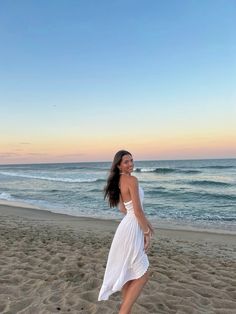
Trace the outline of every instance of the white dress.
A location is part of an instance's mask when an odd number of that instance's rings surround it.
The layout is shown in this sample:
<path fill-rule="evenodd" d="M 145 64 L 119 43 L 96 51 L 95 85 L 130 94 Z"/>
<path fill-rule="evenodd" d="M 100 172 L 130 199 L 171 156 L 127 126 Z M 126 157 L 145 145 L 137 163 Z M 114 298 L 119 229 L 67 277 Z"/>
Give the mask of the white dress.
<path fill-rule="evenodd" d="M 109 253 L 105 272 L 102 286 L 99 294 L 98 301 L 104 300 L 108 300 L 110 295 L 121 290 L 124 284 L 128 281 L 140 278 L 147 270 L 149 266 L 149 261 L 147 255 L 144 250 L 144 237 L 143 232 L 134 213 L 132 200 L 124 203 L 127 212 L 119 224 L 114 236 Z M 143 203 L 144 194 L 143 189 L 139 186 L 139 193 L 141 204 Z"/>

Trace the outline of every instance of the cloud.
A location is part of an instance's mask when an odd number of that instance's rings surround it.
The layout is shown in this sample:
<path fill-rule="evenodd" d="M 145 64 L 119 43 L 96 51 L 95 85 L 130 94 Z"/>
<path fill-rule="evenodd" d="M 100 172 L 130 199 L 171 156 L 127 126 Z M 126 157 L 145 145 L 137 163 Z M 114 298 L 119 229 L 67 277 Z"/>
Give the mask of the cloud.
<path fill-rule="evenodd" d="M 59 156 L 62 157 L 76 157 L 81 156 L 85 156 L 87 155 L 83 153 L 79 153 L 77 154 L 64 154 Z"/>
<path fill-rule="evenodd" d="M 48 154 L 44 153 L 25 153 L 25 155 L 29 155 L 38 156 L 48 156 Z"/>
<path fill-rule="evenodd" d="M 5 153 L 0 153 L 0 158 L 5 158 L 18 157 L 20 157 L 18 156 L 23 157 L 27 155 L 34 156 L 48 156 L 48 154 L 44 153 L 33 153 L 35 152 L 24 153 L 20 152 L 22 153 L 12 152 L 3 152 Z M 18 151 L 19 151 L 19 149 L 15 150 Z"/>
<path fill-rule="evenodd" d="M 21 155 L 20 154 L 12 152 L 7 152 L 3 153 L 0 153 L 0 158 L 6 158 L 13 157 Z"/>

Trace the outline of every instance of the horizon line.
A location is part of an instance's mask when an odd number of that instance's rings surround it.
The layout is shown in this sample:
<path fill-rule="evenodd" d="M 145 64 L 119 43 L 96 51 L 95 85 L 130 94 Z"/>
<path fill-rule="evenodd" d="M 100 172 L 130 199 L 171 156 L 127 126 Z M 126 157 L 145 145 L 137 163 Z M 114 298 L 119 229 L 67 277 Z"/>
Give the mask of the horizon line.
<path fill-rule="evenodd" d="M 4 164 L 0 164 L 0 166 L 9 166 L 16 165 L 14 166 L 21 165 L 33 165 L 52 164 L 66 164 L 85 163 L 103 163 L 112 162 L 112 160 L 106 161 L 108 160 L 103 160 L 105 161 L 81 161 L 63 162 L 51 162 L 25 163 L 16 163 Z M 226 157 L 224 158 L 199 158 L 175 159 L 151 159 L 135 160 L 135 162 L 156 161 L 194 161 L 199 160 L 197 161 L 204 160 L 229 160 L 236 159 L 236 157 Z"/>

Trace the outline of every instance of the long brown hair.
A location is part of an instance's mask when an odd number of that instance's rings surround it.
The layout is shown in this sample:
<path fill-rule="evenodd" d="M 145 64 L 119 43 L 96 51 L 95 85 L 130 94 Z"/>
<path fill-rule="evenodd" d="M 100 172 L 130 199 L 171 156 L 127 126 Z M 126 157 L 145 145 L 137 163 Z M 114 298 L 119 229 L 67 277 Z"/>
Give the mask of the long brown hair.
<path fill-rule="evenodd" d="M 104 199 L 108 198 L 108 201 L 110 208 L 115 207 L 118 205 L 120 196 L 119 179 L 120 181 L 120 171 L 118 167 L 120 164 L 124 155 L 128 155 L 132 156 L 131 153 L 125 150 L 120 150 L 115 154 L 107 181 L 107 184 L 104 189 Z"/>

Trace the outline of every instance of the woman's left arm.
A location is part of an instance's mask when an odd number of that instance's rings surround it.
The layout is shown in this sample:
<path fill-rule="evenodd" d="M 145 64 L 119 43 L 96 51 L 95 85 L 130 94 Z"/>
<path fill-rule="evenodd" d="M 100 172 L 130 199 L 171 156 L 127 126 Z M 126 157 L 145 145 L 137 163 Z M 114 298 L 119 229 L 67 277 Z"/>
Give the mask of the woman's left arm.
<path fill-rule="evenodd" d="M 150 228 L 151 236 L 155 235 L 154 234 L 154 229 L 152 225 L 148 219 L 147 219 L 149 230 Z"/>

